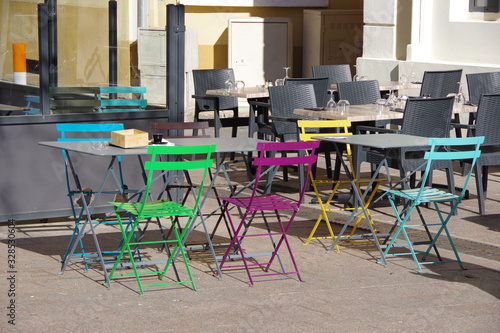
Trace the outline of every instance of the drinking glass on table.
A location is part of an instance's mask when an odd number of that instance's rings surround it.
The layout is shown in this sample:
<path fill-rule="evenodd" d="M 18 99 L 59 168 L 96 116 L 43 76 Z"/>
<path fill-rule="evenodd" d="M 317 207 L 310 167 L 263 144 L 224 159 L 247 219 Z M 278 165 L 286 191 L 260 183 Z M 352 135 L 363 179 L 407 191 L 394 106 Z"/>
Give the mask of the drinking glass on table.
<path fill-rule="evenodd" d="M 459 84 L 458 92 L 455 96 L 455 103 L 460 107 L 464 105 L 465 103 L 465 99 L 462 88 L 462 84 L 461 82 L 457 82 L 458 86 Z"/>
<path fill-rule="evenodd" d="M 236 88 L 239 92 L 240 91 L 244 90 L 245 86 L 245 85 L 244 81 L 240 80 L 237 80 L 235 86 L 236 84 Z"/>
<path fill-rule="evenodd" d="M 344 115 L 348 113 L 350 104 L 348 100 L 339 100 L 339 101 L 337 104 L 338 111 L 339 111 L 341 115 Z"/>
<path fill-rule="evenodd" d="M 378 113 L 380 113 L 384 112 L 387 100 L 381 98 L 376 101 L 376 109 Z"/>
<path fill-rule="evenodd" d="M 285 80 L 283 79 L 278 78 L 280 79 L 276 79 L 275 84 L 275 86 L 284 86 L 284 84 Z"/>
<path fill-rule="evenodd" d="M 330 89 L 328 90 L 330 93 L 330 100 L 327 102 L 326 107 L 326 111 L 330 111 L 332 112 L 336 110 L 337 106 L 337 105 L 334 99 L 334 89 Z"/>
<path fill-rule="evenodd" d="M 386 101 L 385 107 L 386 106 L 388 110 L 390 110 L 396 107 L 397 107 L 397 98 L 394 92 L 394 86 L 391 86 L 389 95 Z"/>
<path fill-rule="evenodd" d="M 288 79 L 289 78 L 288 74 L 290 69 L 292 68 L 290 67 L 283 67 L 285 70 L 285 75 L 284 80 Z"/>
<path fill-rule="evenodd" d="M 226 91 L 228 92 L 232 90 L 233 90 L 234 85 L 232 81 L 232 80 L 229 79 L 225 81 L 225 86 L 224 86 Z"/>

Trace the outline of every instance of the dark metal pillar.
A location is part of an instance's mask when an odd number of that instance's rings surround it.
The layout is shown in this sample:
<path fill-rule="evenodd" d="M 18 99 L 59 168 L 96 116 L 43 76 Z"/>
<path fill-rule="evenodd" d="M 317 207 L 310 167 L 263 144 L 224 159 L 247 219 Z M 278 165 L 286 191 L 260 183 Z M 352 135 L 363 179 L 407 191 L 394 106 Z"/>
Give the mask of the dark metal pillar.
<path fill-rule="evenodd" d="M 185 104 L 184 100 L 185 86 L 184 70 L 185 66 L 184 56 L 185 52 L 185 10 L 184 5 L 167 5 L 167 24 L 166 28 L 167 34 L 167 48 L 166 52 L 167 58 L 167 104 L 169 111 L 169 121 L 174 122 L 184 122 L 184 110 Z"/>
<path fill-rule="evenodd" d="M 110 0 L 109 3 L 108 15 L 109 29 L 109 86 L 117 86 L 118 77 L 117 73 L 118 73 L 117 67 L 118 59 L 118 49 L 117 26 L 117 2 L 114 0 Z M 110 98 L 115 98 L 114 96 Z"/>
<path fill-rule="evenodd" d="M 169 112 L 169 122 L 184 122 L 184 96 L 185 92 L 184 83 L 184 76 L 185 30 L 185 11 L 183 5 L 167 5 L 167 23 L 166 27 L 167 35 L 166 51 L 167 77 L 167 105 Z M 183 191 L 180 187 L 171 193 L 173 201 L 181 202 L 183 197 Z M 174 175 L 173 184 L 184 184 L 184 176 L 182 172 L 178 172 Z M 184 135 L 178 131 L 175 133 L 171 135 Z"/>
<path fill-rule="evenodd" d="M 40 98 L 40 108 L 43 115 L 50 115 L 49 92 L 49 43 L 49 10 L 47 4 L 38 4 L 38 30 L 39 52 L 39 76 Z"/>
<path fill-rule="evenodd" d="M 49 87 L 58 87 L 58 51 L 57 28 L 57 0 L 47 0 L 45 1 L 48 6 L 48 29 L 49 51 Z"/>

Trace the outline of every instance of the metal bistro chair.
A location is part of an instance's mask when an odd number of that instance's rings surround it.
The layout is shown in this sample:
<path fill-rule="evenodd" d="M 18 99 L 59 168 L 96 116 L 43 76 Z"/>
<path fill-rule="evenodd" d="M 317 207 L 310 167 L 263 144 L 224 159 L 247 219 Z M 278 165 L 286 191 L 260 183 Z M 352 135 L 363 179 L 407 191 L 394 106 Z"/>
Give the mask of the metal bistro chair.
<path fill-rule="evenodd" d="M 454 192 L 448 192 L 426 186 L 427 179 L 430 175 L 433 163 L 437 161 L 468 160 L 474 166 L 481 153 L 480 144 L 484 141 L 484 137 L 473 137 L 469 138 L 429 138 L 430 150 L 425 153 L 424 159 L 426 163 L 424 174 L 418 186 L 414 188 L 404 189 L 393 189 L 385 190 L 388 195 L 389 201 L 397 219 L 397 229 L 385 249 L 383 257 L 392 256 L 411 255 L 419 272 L 421 271 L 421 265 L 428 264 L 452 262 L 458 262 L 459 266 L 464 269 L 458 253 L 447 227 L 450 220 L 464 196 L 471 176 L 471 170 L 467 174 L 463 188 L 458 195 Z M 437 240 L 444 231 L 455 256 L 455 259 L 445 260 L 441 257 L 436 247 Z M 438 216 L 437 223 L 427 224 L 421 214 L 419 205 L 425 203 L 432 203 Z M 412 242 L 410 236 L 415 233 L 415 228 L 423 228 L 429 237 L 429 241 Z M 416 210 L 421 220 L 421 224 L 408 224 L 411 214 Z M 450 213 L 443 214 L 438 204 L 448 202 L 452 203 Z M 396 198 L 400 198 L 409 202 L 400 212 L 396 205 Z M 408 247 L 409 252 L 405 253 L 395 252 L 389 253 L 392 249 L 403 246 Z M 437 260 L 425 261 L 433 247 L 436 251 Z M 421 252 L 416 252 L 413 245 L 428 245 L 427 249 Z M 438 226 L 438 230 L 433 236 L 427 227 Z M 470 146 L 467 150 L 457 152 L 452 148 Z M 397 238 L 402 233 L 405 243 L 396 243 Z M 420 261 L 416 255 L 423 254 Z M 445 151 L 447 147 L 451 147 L 451 151 Z M 383 261 L 382 257 L 379 262 Z"/>
<path fill-rule="evenodd" d="M 485 202 L 487 196 L 488 170 L 489 166 L 500 166 L 500 94 L 486 94 L 481 97 L 477 111 L 477 119 L 475 125 L 464 125 L 469 131 L 470 135 L 475 136 L 484 136 L 485 140 L 481 147 L 481 155 L 478 159 L 474 168 L 476 183 L 479 211 L 481 215 L 486 215 Z M 466 162 L 466 165 L 470 164 Z"/>
<path fill-rule="evenodd" d="M 124 243 L 109 274 L 109 280 L 118 277 L 129 277 L 134 276 L 138 284 L 140 293 L 144 294 L 144 287 L 153 286 L 190 283 L 193 289 L 197 290 L 195 284 L 185 252 L 183 243 L 186 233 L 195 217 L 199 214 L 198 207 L 203 195 L 204 183 L 209 169 L 213 162 L 211 155 L 215 150 L 216 145 L 206 145 L 202 146 L 151 146 L 147 149 L 151 159 L 145 163 L 145 168 L 148 172 L 145 192 L 140 202 L 110 202 L 114 207 L 119 224 Z M 197 189 L 190 189 L 194 195 L 193 201 L 188 204 L 181 204 L 161 197 L 151 202 L 151 185 L 167 171 L 167 180 L 164 184 L 164 189 L 173 179 L 173 173 L 186 170 L 201 172 L 200 184 Z M 172 223 L 171 228 L 175 237 L 158 239 L 149 237 L 141 231 L 141 237 L 134 241 L 133 240 L 141 222 L 148 224 L 150 219 L 168 218 Z M 154 275 L 163 280 L 167 271 L 172 264 L 177 280 L 172 279 L 167 281 L 145 284 L 141 281 L 141 277 Z M 147 255 L 147 249 L 156 244 L 166 247 L 168 259 L 159 258 L 155 261 L 154 254 L 158 251 L 155 249 Z M 188 279 L 181 280 L 174 262 L 179 253 L 182 257 Z M 132 226 L 128 231 L 124 226 L 121 219 L 121 214 L 124 210 L 135 218 Z M 141 247 L 144 253 L 140 261 L 136 261 L 133 255 L 134 251 Z M 182 216 L 186 221 L 181 233 L 175 221 Z M 174 248 L 170 251 L 169 244 L 173 244 Z M 129 273 L 130 266 L 134 272 Z M 149 261 L 143 260 L 150 257 Z M 164 264 L 163 268 L 159 267 Z M 198 160 L 195 156 L 199 156 Z"/>
<path fill-rule="evenodd" d="M 336 238 L 330 223 L 328 212 L 346 210 L 353 210 L 354 208 L 348 206 L 342 207 L 331 206 L 341 185 L 346 184 L 351 188 L 351 180 L 339 180 L 337 176 L 335 179 L 321 179 L 316 177 L 312 169 L 309 177 L 312 186 L 321 209 L 321 212 L 306 241 L 305 245 L 309 244 L 312 239 L 330 239 L 335 240 Z M 351 123 L 349 120 L 299 120 L 297 124 L 300 130 L 300 141 L 307 141 L 316 140 L 312 137 L 324 137 L 353 135 L 349 130 Z M 322 220 L 324 221 L 328 230 L 330 236 L 323 237 L 314 236 Z M 369 206 L 375 194 L 380 182 L 376 180 L 373 190 L 364 203 L 365 207 Z M 346 145 L 345 149 L 351 170 L 354 170 L 350 145 Z M 352 171 L 354 181 L 360 191 L 360 183 L 369 183 L 370 179 L 358 179 L 354 171 Z M 355 232 L 364 215 L 360 215 L 351 232 L 351 237 Z M 319 133 L 314 133 L 314 129 L 328 129 L 329 132 L 323 131 Z M 371 223 L 375 231 L 377 231 L 372 220 L 368 221 Z M 338 245 L 335 245 L 336 251 L 340 251 Z M 337 160 L 336 167 L 341 162 Z M 317 150 L 318 153 L 322 146 Z M 328 185 L 325 190 L 325 184 Z"/>
<path fill-rule="evenodd" d="M 191 96 L 195 99 L 195 121 L 203 120 L 200 115 L 209 111 L 213 112 L 214 118 L 209 120 L 210 125 L 214 127 L 215 137 L 219 137 L 221 127 L 232 127 L 232 136 L 236 138 L 238 126 L 248 126 L 248 117 L 239 117 L 238 100 L 236 97 L 222 96 L 210 96 L 206 95 L 206 91 L 210 89 L 224 89 L 226 80 L 231 80 L 234 84 L 235 80 L 234 72 L 232 68 L 224 69 L 193 70 L 193 75 L 195 95 Z M 232 117 L 226 118 L 227 117 L 220 118 L 220 111 L 233 111 Z"/>
<path fill-rule="evenodd" d="M 287 234 L 301 206 L 307 185 L 307 176 L 317 159 L 315 151 L 319 145 L 319 141 L 307 141 L 303 142 L 260 142 L 257 146 L 260 155 L 253 160 L 257 169 L 251 195 L 247 196 L 223 197 L 224 209 L 233 231 L 233 237 L 222 258 L 219 268 L 240 268 L 244 266 L 252 286 L 254 277 L 290 274 L 296 274 L 299 280 L 302 281 L 299 270 L 294 258 L 291 247 L 287 238 Z M 297 192 L 297 199 L 290 199 L 272 193 L 272 184 L 277 167 L 284 165 L 307 165 L 306 181 L 302 184 Z M 251 254 L 244 250 L 242 246 L 243 239 L 251 243 L 255 237 L 269 237 L 271 242 L 271 252 Z M 285 245 L 294 268 L 291 272 L 285 270 L 279 252 L 283 244 Z M 249 263 L 246 258 L 266 256 L 270 259 L 264 263 Z M 276 258 L 280 264 L 281 271 L 270 271 L 271 266 Z M 237 207 L 242 213 L 233 218 L 230 207 Z M 252 274 L 250 268 L 258 267 L 264 270 L 263 274 Z M 262 220 L 264 224 L 264 230 L 254 230 L 258 227 L 257 222 Z M 278 152 L 289 151 L 284 157 L 276 157 Z M 241 259 L 243 264 L 228 264 L 237 259 Z M 271 228 L 270 222 L 277 222 L 277 228 Z M 265 182 L 265 188 L 261 191 L 258 186 Z"/>
<path fill-rule="evenodd" d="M 120 123 L 57 123 L 56 130 L 61 134 L 57 141 L 110 141 L 110 131 L 124 130 L 124 125 Z M 66 158 L 64 158 L 65 164 L 66 183 L 72 212 L 75 222 L 75 227 L 69 243 L 62 260 L 64 262 L 70 250 L 70 246 L 73 242 L 73 239 L 78 235 L 85 213 L 85 209 L 84 205 L 89 205 L 93 197 L 96 192 L 89 187 L 83 188 L 83 194 L 84 200 L 80 197 L 81 193 L 77 189 L 72 188 L 71 184 L 69 168 Z M 79 244 L 82 253 L 72 255 L 82 257 L 85 265 L 85 269 L 88 270 L 88 264 L 95 261 L 85 258 L 92 253 L 86 253 L 82 240 Z M 124 184 L 121 163 L 121 157 L 117 156 L 117 161 L 119 169 L 119 179 L 121 183 L 122 191 L 126 191 L 126 187 Z M 67 156 L 63 149 L 63 157 Z M 110 223 L 102 221 L 94 223 Z M 105 254 L 110 254 L 110 252 L 102 252 Z"/>

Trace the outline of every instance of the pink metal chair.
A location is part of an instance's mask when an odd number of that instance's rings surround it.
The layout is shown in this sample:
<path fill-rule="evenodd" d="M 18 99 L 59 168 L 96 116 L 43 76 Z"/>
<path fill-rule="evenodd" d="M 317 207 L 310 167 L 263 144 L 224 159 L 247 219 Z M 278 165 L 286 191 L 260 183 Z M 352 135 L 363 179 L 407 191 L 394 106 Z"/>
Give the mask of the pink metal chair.
<path fill-rule="evenodd" d="M 257 145 L 259 156 L 255 158 L 253 162 L 257 169 L 253 183 L 251 195 L 244 197 L 221 197 L 224 204 L 223 209 L 228 219 L 233 235 L 230 243 L 221 260 L 220 268 L 239 268 L 244 267 L 248 275 L 251 285 L 253 285 L 253 277 L 290 274 L 296 274 L 300 282 L 302 280 L 287 237 L 287 233 L 299 210 L 306 189 L 308 185 L 308 177 L 312 167 L 317 159 L 316 150 L 319 145 L 319 141 L 306 141 L 304 142 L 262 142 Z M 304 175 L 304 181 L 300 183 L 296 198 L 290 199 L 272 193 L 272 186 L 278 167 L 296 165 Z M 270 237 L 272 248 L 271 252 L 248 254 L 243 250 L 242 241 L 246 238 L 254 238 L 260 236 Z M 278 252 L 283 244 L 285 244 L 294 270 L 286 271 Z M 249 263 L 247 259 L 261 256 L 269 257 L 269 261 L 262 263 Z M 271 265 L 276 258 L 281 266 L 281 271 L 270 271 Z M 263 269 L 264 274 L 252 274 L 250 268 L 257 267 Z M 227 263 L 241 258 L 242 264 L 228 265 Z M 235 213 L 239 212 L 238 217 L 240 221 L 234 221 L 231 212 Z M 259 230 L 257 224 L 262 220 L 265 230 Z M 270 222 L 277 222 L 278 227 L 270 227 Z M 244 244 L 252 245 L 249 239 Z M 290 216 L 287 221 L 283 220 L 285 216 Z"/>

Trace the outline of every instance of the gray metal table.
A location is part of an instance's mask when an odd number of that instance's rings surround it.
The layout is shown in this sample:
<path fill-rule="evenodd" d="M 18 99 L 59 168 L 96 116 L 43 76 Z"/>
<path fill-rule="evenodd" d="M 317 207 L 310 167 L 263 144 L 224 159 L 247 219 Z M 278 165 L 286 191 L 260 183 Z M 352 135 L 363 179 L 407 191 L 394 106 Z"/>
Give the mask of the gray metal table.
<path fill-rule="evenodd" d="M 73 153 L 78 153 L 84 155 L 89 155 L 106 157 L 111 158 L 101 185 L 96 195 L 97 199 L 103 192 L 103 188 L 110 174 L 112 175 L 119 189 L 118 193 L 125 195 L 125 190 L 122 183 L 118 178 L 114 170 L 114 166 L 118 156 L 137 156 L 142 164 L 141 156 L 147 155 L 147 147 L 129 148 L 126 149 L 110 145 L 107 149 L 103 150 L 93 149 L 91 141 L 51 141 L 49 142 L 39 142 L 40 145 L 59 149 L 66 151 L 65 158 L 70 170 L 74 185 L 79 193 L 82 202 L 84 215 L 86 215 L 86 219 L 81 228 L 78 232 L 78 236 L 71 240 L 68 248 L 70 249 L 64 261 L 61 274 L 64 272 L 68 265 L 78 244 L 85 235 L 90 232 L 92 235 L 97 254 L 98 259 L 102 267 L 104 276 L 107 284 L 108 280 L 106 267 L 95 229 L 94 223 L 92 223 L 92 215 L 96 200 L 88 206 L 85 199 L 84 192 L 74 163 L 71 157 Z M 214 186 L 217 176 L 222 170 L 229 186 L 230 180 L 225 168 L 224 159 L 227 154 L 235 152 L 246 152 L 255 151 L 258 142 L 263 141 L 251 138 L 234 138 L 180 138 L 170 139 L 169 142 L 179 146 L 217 144 L 216 153 L 218 154 L 216 171 L 214 176 L 204 195 L 200 204 L 201 211 L 211 190 Z M 198 224 L 192 223 L 192 229 L 201 224 L 204 228 L 207 237 L 208 247 L 211 251 L 218 271 L 218 266 L 213 246 L 203 217 L 202 215 Z M 144 188 L 133 191 L 132 192 L 137 194 L 144 190 Z M 86 231 L 89 226 L 90 231 Z M 190 234 L 187 232 L 186 237 Z"/>
<path fill-rule="evenodd" d="M 312 137 L 315 139 L 334 143 L 337 155 L 342 157 L 342 151 L 339 145 L 349 144 L 359 146 L 358 152 L 364 147 L 379 149 L 386 151 L 383 161 L 378 166 L 364 192 L 362 193 L 356 190 L 357 187 L 352 174 L 344 160 L 340 158 L 343 167 L 350 180 L 354 195 L 356 208 L 343 226 L 329 250 L 328 253 L 332 251 L 341 240 L 351 240 L 357 238 L 373 238 L 382 260 L 386 264 L 382 249 L 378 239 L 380 237 L 388 237 L 389 235 L 383 235 L 377 234 L 370 223 L 368 223 L 370 230 L 370 235 L 350 236 L 343 236 L 347 228 L 361 213 L 365 215 L 368 222 L 369 218 L 368 208 L 363 204 L 373 183 L 378 177 L 380 170 L 384 165 L 388 171 L 387 158 L 391 150 L 394 149 L 409 147 L 419 147 L 428 145 L 428 138 L 410 135 L 400 134 L 359 134 L 359 135 L 323 137 Z"/>

